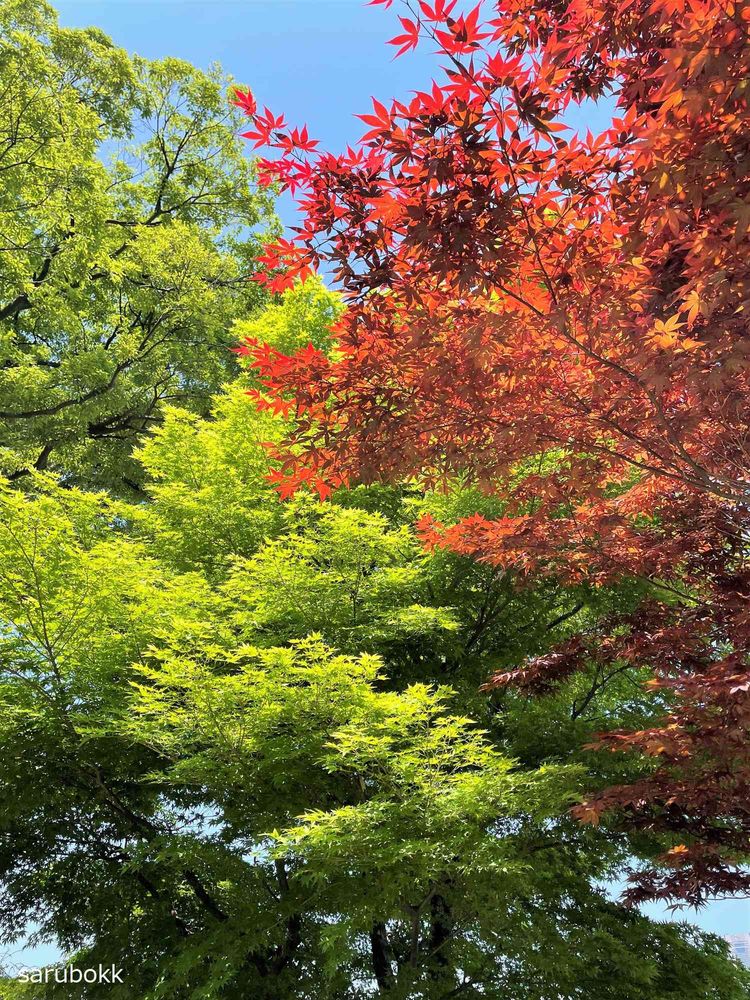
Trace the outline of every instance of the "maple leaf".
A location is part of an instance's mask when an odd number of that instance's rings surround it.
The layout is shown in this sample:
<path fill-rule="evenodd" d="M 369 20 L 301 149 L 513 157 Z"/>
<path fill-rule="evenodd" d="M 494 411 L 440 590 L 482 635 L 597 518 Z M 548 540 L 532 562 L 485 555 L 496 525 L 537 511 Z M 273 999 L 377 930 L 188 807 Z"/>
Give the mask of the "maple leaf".
<path fill-rule="evenodd" d="M 255 141 L 255 149 L 265 145 L 270 145 L 272 134 L 281 130 L 285 127 L 284 115 L 276 116 L 266 107 L 262 114 L 254 113 L 254 119 L 255 129 L 240 134 L 245 138 Z"/>
<path fill-rule="evenodd" d="M 373 107 L 375 111 L 375 115 L 355 115 L 359 118 L 366 124 L 371 126 L 371 130 L 364 135 L 361 140 L 364 143 L 391 131 L 392 123 L 392 117 L 386 106 L 374 98 L 372 98 Z"/>
<path fill-rule="evenodd" d="M 296 150 L 303 152 L 309 152 L 314 150 L 320 143 L 316 140 L 310 140 L 307 126 L 303 126 L 302 129 L 294 128 L 290 133 L 278 135 L 277 141 L 272 144 L 289 152 Z"/>
<path fill-rule="evenodd" d="M 399 56 L 410 50 L 414 49 L 418 46 L 420 28 L 419 23 L 404 17 L 399 17 L 400 22 L 405 30 L 403 34 L 396 36 L 388 41 L 389 45 L 400 46 L 395 57 Z"/>
<path fill-rule="evenodd" d="M 250 90 L 243 91 L 241 88 L 235 88 L 231 102 L 241 108 L 245 115 L 252 118 L 255 114 L 257 109 L 257 105 L 254 96 Z"/>
<path fill-rule="evenodd" d="M 479 31 L 479 17 L 481 10 L 481 2 L 467 14 L 461 16 L 454 21 L 449 21 L 449 31 L 435 29 L 435 37 L 440 43 L 444 51 L 450 55 L 459 55 L 469 53 L 478 47 L 481 40 L 489 37 L 489 33 Z"/>
<path fill-rule="evenodd" d="M 430 22 L 443 22 L 447 21 L 457 4 L 458 0 L 436 0 L 433 6 L 424 0 L 420 0 L 420 8 L 425 19 Z"/>

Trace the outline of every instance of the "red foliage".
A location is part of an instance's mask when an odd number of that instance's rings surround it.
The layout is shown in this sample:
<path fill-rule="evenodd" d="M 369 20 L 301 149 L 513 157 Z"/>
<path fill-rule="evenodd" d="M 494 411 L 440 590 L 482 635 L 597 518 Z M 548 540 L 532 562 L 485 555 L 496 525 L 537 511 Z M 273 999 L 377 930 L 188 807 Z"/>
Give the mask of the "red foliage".
<path fill-rule="evenodd" d="M 408 102 L 374 103 L 360 146 L 341 156 L 314 154 L 306 132 L 289 131 L 282 120 L 246 107 L 256 129 L 248 136 L 279 151 L 272 176 L 300 194 L 305 219 L 293 241 L 271 248 L 266 263 L 294 278 L 323 263 L 334 269 L 348 299 L 336 359 L 255 356 L 266 397 L 294 407 L 298 426 L 285 454 L 284 487 L 421 473 L 428 482 L 466 472 L 507 499 L 507 516 L 498 522 L 474 519 L 452 527 L 423 524 L 426 540 L 530 572 L 603 583 L 623 576 L 682 581 L 683 596 L 672 595 L 623 627 L 629 640 L 605 642 L 600 657 L 650 666 L 678 697 L 673 715 L 659 732 L 622 735 L 614 743 L 658 752 L 660 767 L 634 790 L 611 790 L 579 811 L 587 819 L 618 806 L 636 823 L 686 834 L 667 871 L 643 891 L 689 895 L 746 883 L 727 867 L 746 850 L 750 825 L 744 806 L 750 763 L 743 747 L 749 730 L 746 542 L 750 485 L 748 475 L 750 248 L 750 4 L 713 0 L 504 0 L 476 5 L 404 0 L 400 53 L 427 39 L 447 62 L 443 76 Z M 564 118 L 571 104 L 601 100 L 614 93 L 617 112 L 602 135 L 573 135 Z M 547 670 L 571 669 L 571 648 L 547 658 Z M 525 667 L 537 676 L 545 663 Z"/>

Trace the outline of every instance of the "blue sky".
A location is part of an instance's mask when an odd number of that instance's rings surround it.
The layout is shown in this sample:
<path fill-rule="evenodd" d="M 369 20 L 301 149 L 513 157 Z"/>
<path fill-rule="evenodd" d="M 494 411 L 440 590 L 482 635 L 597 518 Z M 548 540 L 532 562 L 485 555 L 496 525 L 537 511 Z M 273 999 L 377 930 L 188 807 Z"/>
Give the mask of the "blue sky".
<path fill-rule="evenodd" d="M 394 61 L 386 40 L 399 32 L 394 11 L 364 6 L 360 0 L 57 0 L 62 24 L 69 26 L 98 25 L 119 44 L 148 58 L 178 56 L 203 67 L 217 61 L 239 81 L 250 86 L 260 103 L 284 113 L 292 124 L 308 124 L 312 135 L 334 152 L 357 139 L 363 129 L 355 114 L 369 111 L 371 95 L 384 99 L 407 96 L 410 90 L 425 89 L 436 63 L 428 50 L 421 50 Z M 721 934 L 750 930 L 750 901 L 717 902 L 697 914 L 687 910 L 677 916 Z M 570 124 L 596 131 L 606 123 L 603 111 L 579 110 Z M 42 964 L 55 956 L 49 947 L 15 953 L 14 963 Z M 655 916 L 666 916 L 664 909 L 653 906 L 646 911 Z M 288 209 L 281 213 L 289 220 Z"/>

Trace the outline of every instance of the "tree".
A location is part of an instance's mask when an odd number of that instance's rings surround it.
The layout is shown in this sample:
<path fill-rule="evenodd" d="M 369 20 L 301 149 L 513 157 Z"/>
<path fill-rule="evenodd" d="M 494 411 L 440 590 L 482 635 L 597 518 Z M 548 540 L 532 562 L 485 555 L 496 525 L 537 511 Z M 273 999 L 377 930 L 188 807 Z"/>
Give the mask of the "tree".
<path fill-rule="evenodd" d="M 617 807 L 629 824 L 669 832 L 672 848 L 636 891 L 699 901 L 710 890 L 748 889 L 747 861 L 748 707 L 747 415 L 748 191 L 748 6 L 668 0 L 645 3 L 548 4 L 542 0 L 469 5 L 404 1 L 399 54 L 422 43 L 435 44 L 446 66 L 444 76 L 407 102 L 375 103 L 360 145 L 341 156 L 317 152 L 307 133 L 244 100 L 254 127 L 247 137 L 275 150 L 276 159 L 261 163 L 265 178 L 300 191 L 304 219 L 296 237 L 270 245 L 265 256 L 276 289 L 322 264 L 335 270 L 348 299 L 334 357 L 309 349 L 290 355 L 250 341 L 247 352 L 262 381 L 259 405 L 283 405 L 297 417 L 284 454 L 285 489 L 415 475 L 430 483 L 463 474 L 504 500 L 502 516 L 423 526 L 425 540 L 527 575 L 609 585 L 624 579 L 651 581 L 649 604 L 637 615 L 615 613 L 596 633 L 497 678 L 501 685 L 546 672 L 550 682 L 585 666 L 646 665 L 677 697 L 663 726 L 609 742 L 655 755 L 663 765 L 635 787 L 617 789 L 578 812 L 590 821 Z M 567 108 L 615 98 L 612 125 L 600 135 L 568 136 Z"/>
<path fill-rule="evenodd" d="M 0 923 L 6 941 L 33 922 L 80 966 L 114 963 L 126 970 L 125 986 L 14 987 L 9 996 L 151 998 L 390 998 L 442 1000 L 453 992 L 531 1000 L 588 994 L 622 1000 L 741 1000 L 748 980 L 718 940 L 685 926 L 659 924 L 607 900 L 598 883 L 614 876 L 629 855 L 657 850 L 658 844 L 572 822 L 567 809 L 584 789 L 642 775 L 640 767 L 598 751 L 580 751 L 607 716 L 610 727 L 649 723 L 658 707 L 622 673 L 602 684 L 584 671 L 535 701 L 510 691 L 479 696 L 476 682 L 494 666 L 555 644 L 627 597 L 578 587 L 513 588 L 504 574 L 443 549 L 426 556 L 411 525 L 416 511 L 430 509 L 436 517 L 478 508 L 490 517 L 496 501 L 471 490 L 427 495 L 408 485 L 338 490 L 328 506 L 303 497 L 281 505 L 268 481 L 264 442 L 285 432 L 284 419 L 257 412 L 242 383 L 216 400 L 210 420 L 172 407 L 141 450 L 151 502 L 134 505 L 33 474 L 24 493 L 8 484 L 0 497 L 0 877 L 5 888 Z M 278 307 L 269 311 L 269 331 L 279 329 Z"/>
<path fill-rule="evenodd" d="M 0 419 L 3 469 L 18 480 L 32 469 L 60 471 L 71 482 L 112 486 L 126 493 L 139 488 L 139 470 L 130 453 L 143 433 L 160 422 L 164 403 L 177 403 L 196 412 L 206 412 L 210 396 L 236 373 L 229 331 L 232 321 L 249 315 L 266 298 L 256 283 L 246 280 L 255 273 L 260 228 L 274 231 L 270 196 L 256 189 L 254 164 L 245 157 L 236 136 L 237 116 L 227 110 L 227 84 L 217 67 L 206 74 L 175 58 L 154 62 L 129 57 L 97 29 L 61 30 L 52 9 L 42 0 L 0 2 L 0 244 L 4 253 L 0 286 Z"/>

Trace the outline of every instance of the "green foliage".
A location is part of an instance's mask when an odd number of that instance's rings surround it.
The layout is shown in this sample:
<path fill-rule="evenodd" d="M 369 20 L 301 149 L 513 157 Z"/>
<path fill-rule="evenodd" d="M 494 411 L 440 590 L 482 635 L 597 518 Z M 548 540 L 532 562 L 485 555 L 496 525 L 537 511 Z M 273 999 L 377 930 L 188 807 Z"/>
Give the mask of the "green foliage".
<path fill-rule="evenodd" d="M 224 575 L 233 556 L 254 554 L 266 538 L 277 534 L 283 522 L 283 509 L 263 479 L 270 469 L 263 443 L 280 437 L 280 425 L 273 418 L 256 413 L 242 385 L 235 385 L 225 394 L 215 397 L 211 421 L 202 420 L 188 411 L 170 407 L 165 409 L 163 423 L 145 442 L 138 455 L 149 478 L 148 492 L 153 501 L 138 515 L 138 523 L 151 540 L 153 550 L 178 570 L 201 569 L 212 577 Z"/>
<path fill-rule="evenodd" d="M 29 469 L 61 471 L 68 481 L 129 491 L 140 486 L 140 467 L 130 459 L 135 441 L 159 422 L 167 402 L 205 414 L 210 396 L 235 372 L 230 330 L 233 320 L 251 314 L 262 300 L 257 284 L 249 282 L 259 241 L 258 226 L 273 226 L 269 197 L 256 191 L 253 164 L 244 158 L 236 133 L 240 117 L 228 108 L 227 82 L 216 68 L 206 74 L 175 58 L 154 62 L 129 57 L 97 29 L 59 29 L 53 11 L 41 0 L 1 0 L 0 5 L 0 236 L 4 254 L 0 283 L 0 464 L 11 476 L 24 477 Z"/>
<path fill-rule="evenodd" d="M 269 344 L 283 354 L 292 354 L 310 344 L 322 351 L 330 349 L 333 343 L 331 329 L 343 311 L 343 305 L 339 297 L 328 291 L 318 277 L 313 276 L 283 293 L 279 302 L 271 304 L 259 315 L 250 319 L 242 319 L 235 322 L 233 332 L 238 341 L 253 339 Z"/>
<path fill-rule="evenodd" d="M 335 655 L 314 635 L 281 648 L 238 647 L 223 655 L 214 641 L 187 654 L 185 648 L 153 651 L 158 667 L 140 668 L 149 683 L 140 685 L 129 732 L 176 761 L 168 776 L 179 784 L 202 786 L 222 808 L 233 809 L 226 792 L 230 783 L 233 798 L 253 798 L 256 834 L 274 827 L 272 855 L 301 865 L 299 883 L 325 887 L 318 900 L 345 882 L 345 899 L 362 892 L 380 908 L 396 909 L 405 893 L 427 893 L 434 879 L 512 868 L 508 841 L 486 835 L 488 830 L 522 814 L 540 820 L 556 813 L 570 798 L 576 779 L 576 770 L 550 766 L 528 774 L 514 773 L 511 761 L 497 753 L 469 719 L 448 714 L 451 692 L 414 684 L 401 693 L 373 689 L 375 681 L 384 680 L 377 657 Z M 280 831 L 275 827 L 301 814 L 301 823 Z M 247 816 L 236 818 L 247 835 Z"/>
<path fill-rule="evenodd" d="M 236 561 L 225 588 L 239 612 L 244 632 L 292 639 L 318 630 L 341 648 L 353 650 L 392 647 L 393 643 L 426 640 L 460 628 L 450 608 L 431 607 L 427 602 L 426 576 L 415 536 L 407 526 L 391 527 L 383 514 L 335 506 L 323 508 L 313 500 L 300 500 L 287 508 L 285 533 L 278 539 L 266 541 L 252 559 Z"/>

